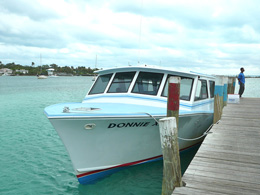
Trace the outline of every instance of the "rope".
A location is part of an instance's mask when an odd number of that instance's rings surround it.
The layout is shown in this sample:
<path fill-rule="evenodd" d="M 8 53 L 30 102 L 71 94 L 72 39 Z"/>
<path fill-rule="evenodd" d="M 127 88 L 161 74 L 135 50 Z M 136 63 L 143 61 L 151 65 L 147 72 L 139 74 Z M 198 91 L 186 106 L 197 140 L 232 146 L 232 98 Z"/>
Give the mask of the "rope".
<path fill-rule="evenodd" d="M 178 139 L 185 141 L 194 141 L 200 139 L 205 136 L 211 133 L 212 132 L 209 132 L 213 125 L 213 124 L 203 133 L 204 134 L 196 138 L 189 139 L 178 137 Z M 150 114 L 145 112 L 145 114 L 146 114 L 152 118 L 159 124 L 159 122 L 155 117 Z M 215 123 L 218 124 L 220 120 Z"/>
<path fill-rule="evenodd" d="M 159 122 L 155 117 L 148 113 L 144 112 L 146 114 L 152 118 L 159 124 Z"/>
<path fill-rule="evenodd" d="M 210 131 L 211 127 L 212 129 L 213 124 L 203 133 L 204 134 L 199 137 L 191 139 L 189 139 L 178 137 L 178 139 L 185 141 L 194 141 L 200 139 L 205 136 L 211 133 L 212 132 L 207 132 Z"/>

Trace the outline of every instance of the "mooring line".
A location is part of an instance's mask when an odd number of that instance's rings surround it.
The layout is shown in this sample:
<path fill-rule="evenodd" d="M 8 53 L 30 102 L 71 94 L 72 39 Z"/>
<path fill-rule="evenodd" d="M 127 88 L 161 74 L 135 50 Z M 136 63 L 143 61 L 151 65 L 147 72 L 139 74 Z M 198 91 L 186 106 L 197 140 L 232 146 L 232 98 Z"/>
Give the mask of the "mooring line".
<path fill-rule="evenodd" d="M 200 139 L 205 136 L 211 133 L 209 132 L 213 125 L 213 124 L 202 134 L 204 135 L 198 136 L 200 137 L 190 139 L 178 137 L 178 139 L 185 141 L 194 141 Z M 159 122 L 155 117 L 148 113 L 144 112 L 146 114 L 152 118 L 159 124 Z M 219 122 L 218 120 L 217 124 Z"/>

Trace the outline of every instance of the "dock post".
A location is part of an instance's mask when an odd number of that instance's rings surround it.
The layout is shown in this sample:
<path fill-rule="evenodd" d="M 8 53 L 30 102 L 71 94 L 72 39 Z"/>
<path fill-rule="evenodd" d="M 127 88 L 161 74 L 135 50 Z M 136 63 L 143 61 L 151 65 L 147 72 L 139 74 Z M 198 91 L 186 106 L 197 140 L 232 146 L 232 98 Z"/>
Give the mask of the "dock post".
<path fill-rule="evenodd" d="M 167 108 L 167 117 L 176 117 L 176 122 L 178 126 L 179 112 L 179 106 L 180 88 L 180 84 L 181 78 L 179 77 L 170 77 L 168 81 L 168 91 Z"/>
<path fill-rule="evenodd" d="M 228 94 L 232 94 L 233 81 L 233 77 L 228 77 L 228 87 L 227 92 Z"/>
<path fill-rule="evenodd" d="M 163 155 L 163 174 L 162 191 L 162 195 L 168 195 L 172 194 L 175 187 L 182 187 L 182 180 L 180 160 L 179 152 L 178 137 L 178 131 L 179 109 L 180 83 L 181 77 L 170 77 L 168 81 L 168 91 L 167 114 L 167 118 L 160 119 L 159 122 L 160 134 L 162 151 Z"/>
<path fill-rule="evenodd" d="M 218 94 L 220 98 L 220 103 L 223 109 L 223 99 L 224 89 L 223 76 L 216 76 L 215 91 L 215 95 Z"/>
<path fill-rule="evenodd" d="M 223 90 L 224 86 L 223 81 L 223 77 L 221 76 L 217 76 L 216 79 L 215 89 L 214 98 L 214 118 L 213 120 L 214 124 L 220 120 L 222 114 L 223 102 Z"/>
<path fill-rule="evenodd" d="M 228 94 L 227 96 L 228 84 L 228 77 L 224 76 L 223 79 L 223 106 L 227 106 L 227 102 Z"/>
<path fill-rule="evenodd" d="M 220 120 L 221 116 L 221 109 L 222 109 L 220 105 L 220 98 L 218 94 L 217 93 L 214 97 L 214 110 L 213 123 L 215 124 Z"/>
<path fill-rule="evenodd" d="M 235 92 L 236 78 L 237 77 L 233 77 L 232 79 L 233 83 L 231 94 L 234 94 Z"/>
<path fill-rule="evenodd" d="M 235 93 L 235 89 L 236 79 L 235 77 L 228 77 L 228 94 L 234 94 Z"/>

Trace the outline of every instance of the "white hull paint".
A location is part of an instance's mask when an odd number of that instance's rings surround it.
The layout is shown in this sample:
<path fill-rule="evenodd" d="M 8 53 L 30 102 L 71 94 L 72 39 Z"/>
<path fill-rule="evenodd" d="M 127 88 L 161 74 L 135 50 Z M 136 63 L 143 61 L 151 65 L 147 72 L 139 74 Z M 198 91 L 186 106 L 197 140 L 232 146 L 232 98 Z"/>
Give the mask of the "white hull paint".
<path fill-rule="evenodd" d="M 49 119 L 57 131 L 67 149 L 77 174 L 80 174 L 85 172 L 99 170 L 146 159 L 162 155 L 160 140 L 159 128 L 157 123 L 153 118 L 149 117 L 137 118 L 104 118 L 100 119 L 96 118 L 70 118 L 66 119 L 62 118 L 57 118 Z M 179 121 L 179 137 L 187 139 L 197 138 L 205 132 L 212 123 L 213 115 L 208 113 L 202 113 L 200 114 L 195 114 L 180 116 Z M 191 141 L 187 141 L 179 140 L 180 151 L 186 149 L 197 143 L 202 141 L 202 139 Z M 96 123 L 96 126 L 91 129 L 84 128 L 87 124 L 91 125 Z"/>

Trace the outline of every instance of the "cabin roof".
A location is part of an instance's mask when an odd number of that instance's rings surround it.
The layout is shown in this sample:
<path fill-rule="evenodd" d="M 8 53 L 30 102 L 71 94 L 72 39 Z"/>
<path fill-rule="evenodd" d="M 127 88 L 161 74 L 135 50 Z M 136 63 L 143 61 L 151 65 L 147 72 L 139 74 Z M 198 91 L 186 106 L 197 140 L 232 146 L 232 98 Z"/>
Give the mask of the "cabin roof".
<path fill-rule="evenodd" d="M 198 77 L 196 76 L 206 77 L 214 79 L 216 77 L 212 75 L 202 74 L 204 73 L 190 72 L 178 71 L 175 69 L 167 67 L 163 67 L 147 65 L 143 65 L 141 66 L 133 66 L 117 67 L 111 68 L 95 71 L 95 73 L 102 74 L 107 74 L 116 72 L 135 71 L 145 71 L 152 72 L 163 73 L 176 74 L 181 76 Z"/>

